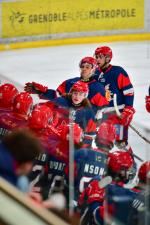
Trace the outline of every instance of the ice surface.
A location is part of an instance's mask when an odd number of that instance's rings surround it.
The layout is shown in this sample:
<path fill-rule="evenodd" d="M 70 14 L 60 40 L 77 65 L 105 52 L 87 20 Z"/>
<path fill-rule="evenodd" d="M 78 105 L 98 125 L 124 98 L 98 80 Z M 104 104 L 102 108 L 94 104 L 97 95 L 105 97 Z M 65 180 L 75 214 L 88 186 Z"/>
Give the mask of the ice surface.
<path fill-rule="evenodd" d="M 92 56 L 96 47 L 100 45 L 99 43 L 96 44 L 74 45 L 69 45 L 53 47 L 49 47 L 30 49 L 8 50 L 9 51 L 0 52 L 0 80 L 4 82 L 9 80 L 15 82 L 20 89 L 20 90 L 24 90 L 22 88 L 26 82 L 33 81 L 39 82 L 46 85 L 50 88 L 56 88 L 60 83 L 66 79 L 74 77 L 79 75 L 79 63 L 80 59 L 86 56 Z M 105 43 L 101 43 L 101 45 L 107 45 L 111 47 L 113 51 L 113 55 L 112 64 L 122 66 L 129 74 L 135 89 L 135 100 L 134 105 L 136 112 L 133 122 L 134 126 L 139 130 L 150 139 L 150 132 L 148 137 L 148 133 L 144 133 L 143 127 L 150 129 L 150 114 L 146 111 L 145 106 L 145 97 L 148 92 L 148 87 L 150 84 L 150 41 L 142 41 L 138 42 L 125 42 Z M 150 147 L 133 132 L 131 130 L 129 140 L 133 147 L 134 152 L 144 159 L 150 159 Z"/>

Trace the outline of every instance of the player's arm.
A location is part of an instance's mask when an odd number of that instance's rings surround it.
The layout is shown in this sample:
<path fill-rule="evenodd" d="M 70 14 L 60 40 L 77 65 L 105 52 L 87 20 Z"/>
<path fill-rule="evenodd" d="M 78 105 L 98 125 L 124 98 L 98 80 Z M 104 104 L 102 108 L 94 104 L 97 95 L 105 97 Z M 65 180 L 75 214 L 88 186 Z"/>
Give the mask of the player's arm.
<path fill-rule="evenodd" d="M 120 124 L 125 125 L 123 126 L 128 126 L 132 120 L 133 116 L 135 112 L 135 109 L 133 108 L 134 96 L 134 91 L 133 86 L 127 73 L 122 69 L 119 74 L 117 80 L 119 89 L 123 94 L 123 98 L 125 106 L 121 115 Z"/>
<path fill-rule="evenodd" d="M 24 89 L 25 91 L 30 93 L 33 94 L 38 94 L 39 96 L 39 98 L 44 99 L 53 99 L 57 97 L 57 92 L 53 89 L 48 89 L 48 87 L 38 83 L 34 82 L 28 82 L 27 84 L 26 82 Z"/>
<path fill-rule="evenodd" d="M 145 105 L 147 112 L 149 112 L 150 114 L 150 85 L 149 88 L 149 95 L 146 96 L 145 101 Z"/>

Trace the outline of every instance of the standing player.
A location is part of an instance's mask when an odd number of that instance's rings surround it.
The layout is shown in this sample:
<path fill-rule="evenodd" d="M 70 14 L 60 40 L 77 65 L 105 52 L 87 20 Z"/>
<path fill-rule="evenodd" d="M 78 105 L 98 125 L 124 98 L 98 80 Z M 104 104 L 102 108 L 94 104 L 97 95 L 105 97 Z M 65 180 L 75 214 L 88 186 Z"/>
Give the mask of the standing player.
<path fill-rule="evenodd" d="M 134 108 L 133 107 L 134 93 L 133 86 L 127 73 L 122 67 L 118 66 L 111 65 L 110 62 L 112 58 L 112 50 L 107 46 L 99 46 L 95 51 L 95 57 L 97 62 L 97 66 L 98 66 L 95 72 L 95 76 L 94 78 L 102 84 L 105 88 L 107 100 L 109 101 L 109 104 L 104 113 L 104 119 L 110 118 L 111 117 L 112 119 L 116 117 L 115 108 L 114 109 L 113 97 L 115 93 L 117 96 L 117 104 L 119 109 L 121 113 L 121 118 L 119 118 L 117 123 L 116 124 L 116 129 L 117 127 L 116 134 L 116 143 L 118 146 L 118 148 L 126 148 L 127 150 L 131 150 L 131 148 L 128 144 L 128 128 L 131 121 L 135 112 Z"/>
<path fill-rule="evenodd" d="M 78 81 L 82 81 L 86 83 L 88 85 L 89 89 L 88 98 L 95 112 L 96 113 L 98 109 L 101 109 L 107 105 L 108 103 L 105 96 L 105 91 L 103 85 L 102 85 L 98 82 L 97 82 L 93 76 L 95 70 L 96 62 L 94 58 L 92 57 L 84 57 L 80 62 L 79 66 L 81 71 L 80 73 L 80 77 L 75 77 L 71 79 L 66 80 L 61 84 L 58 87 L 55 91 L 44 86 L 40 84 L 33 82 L 26 83 L 25 88 L 26 91 L 38 94 L 40 98 L 45 98 L 50 100 L 51 99 L 55 98 L 57 94 L 55 93 L 57 92 L 60 94 L 58 95 L 63 95 L 65 93 L 69 93 L 71 89 L 72 86 Z"/>
<path fill-rule="evenodd" d="M 149 112 L 150 114 L 150 85 L 149 88 L 148 96 L 146 96 L 145 101 L 145 105 L 146 103 L 145 107 L 148 113 Z"/>

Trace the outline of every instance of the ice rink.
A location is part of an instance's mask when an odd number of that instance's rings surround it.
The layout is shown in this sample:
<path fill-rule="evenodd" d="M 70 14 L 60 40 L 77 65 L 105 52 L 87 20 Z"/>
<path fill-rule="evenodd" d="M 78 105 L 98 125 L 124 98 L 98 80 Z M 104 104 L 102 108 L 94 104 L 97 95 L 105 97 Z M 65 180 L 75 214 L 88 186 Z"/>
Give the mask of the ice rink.
<path fill-rule="evenodd" d="M 69 45 L 53 47 L 49 47 L 30 49 L 8 50 L 0 53 L 0 78 L 1 82 L 13 82 L 21 91 L 26 82 L 33 81 L 41 83 L 48 86 L 50 88 L 55 88 L 64 80 L 72 77 L 79 76 L 79 63 L 80 59 L 86 56 L 92 56 L 96 47 L 100 45 L 107 45 L 112 48 L 113 54 L 112 64 L 122 66 L 128 73 L 134 86 L 135 92 L 135 100 L 134 105 L 136 112 L 132 123 L 136 128 L 150 139 L 150 115 L 145 108 L 145 97 L 148 93 L 148 88 L 150 84 L 150 41 L 143 41 L 139 42 L 122 42 L 94 44 L 76 45 Z M 135 153 L 143 159 L 150 159 L 150 146 L 147 144 L 139 137 L 134 132 L 130 131 L 130 135 L 129 139 Z M 145 130 L 149 128 L 149 133 Z"/>

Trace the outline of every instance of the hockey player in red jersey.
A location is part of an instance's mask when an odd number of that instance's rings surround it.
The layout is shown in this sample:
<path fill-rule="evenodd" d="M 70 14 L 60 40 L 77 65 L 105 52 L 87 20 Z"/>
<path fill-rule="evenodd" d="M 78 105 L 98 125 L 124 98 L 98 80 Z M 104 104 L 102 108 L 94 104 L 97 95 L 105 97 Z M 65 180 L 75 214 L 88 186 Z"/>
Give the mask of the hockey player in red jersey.
<path fill-rule="evenodd" d="M 15 96 L 19 93 L 17 89 L 13 84 L 6 83 L 0 86 L 0 112 L 4 111 L 3 110 L 3 108 L 5 112 L 13 109 L 12 108 L 12 107 Z"/>
<path fill-rule="evenodd" d="M 48 130 L 48 126 L 52 120 L 53 116 L 53 112 L 52 111 L 49 107 L 44 104 L 38 104 L 36 105 L 35 105 L 28 119 L 28 127 L 39 137 L 48 136 L 49 134 Z"/>
<path fill-rule="evenodd" d="M 42 193 L 43 197 L 46 198 L 52 193 L 55 186 L 55 182 L 57 185 L 57 180 L 64 179 L 64 171 L 65 167 L 69 160 L 69 146 L 70 124 L 62 124 L 57 128 L 52 126 L 52 115 L 50 111 L 50 108 L 44 105 L 39 105 L 33 110 L 29 119 L 29 126 L 39 139 L 42 145 L 45 149 L 45 153 L 41 154 L 35 161 L 32 173 L 30 175 L 31 186 L 33 187 L 33 191 L 37 191 Z M 73 131 L 73 137 L 73 142 L 75 145 L 80 143 L 82 140 L 83 132 L 81 128 L 80 128 L 78 124 L 71 124 Z"/>
<path fill-rule="evenodd" d="M 119 148 L 126 148 L 127 150 L 131 150 L 130 146 L 128 144 L 128 128 L 131 121 L 135 112 L 134 107 L 133 109 L 134 93 L 133 86 L 127 73 L 123 68 L 119 66 L 115 66 L 110 64 L 113 55 L 112 52 L 111 48 L 107 46 L 101 46 L 95 49 L 95 57 L 97 61 L 97 68 L 95 72 L 95 76 L 94 78 L 102 84 L 105 88 L 107 100 L 108 100 L 109 104 L 107 108 L 105 108 L 104 114 L 103 118 L 106 119 L 111 117 L 112 119 L 116 117 L 116 114 L 113 99 L 115 93 L 117 96 L 117 102 L 118 108 L 121 112 L 121 116 L 118 120 L 116 124 L 116 144 L 117 144 Z"/>
<path fill-rule="evenodd" d="M 22 93 L 17 94 L 12 105 L 12 107 L 13 107 L 11 111 L 4 111 L 4 109 L 2 114 L 1 112 L 0 123 L 0 133 L 1 138 L 7 133 L 13 130 L 14 129 L 26 127 L 28 119 L 28 116 L 31 109 L 32 103 L 33 105 L 33 100 L 29 93 L 25 92 L 20 92 Z"/>
<path fill-rule="evenodd" d="M 145 107 L 148 113 L 149 112 L 150 114 L 150 87 L 149 85 L 149 90 L 148 94 L 145 99 Z"/>
<path fill-rule="evenodd" d="M 25 89 L 26 91 L 39 94 L 39 97 L 51 100 L 57 96 L 56 92 L 60 93 L 59 94 L 59 95 L 63 95 L 65 93 L 69 93 L 71 89 L 75 82 L 80 81 L 86 82 L 89 88 L 88 98 L 95 112 L 96 113 L 98 109 L 101 109 L 107 105 L 108 103 L 105 96 L 105 91 L 103 86 L 98 82 L 94 79 L 93 75 L 95 70 L 96 62 L 94 58 L 92 57 L 85 57 L 80 61 L 79 66 L 81 71 L 80 73 L 80 77 L 76 77 L 66 80 L 61 84 L 60 84 L 56 90 L 56 91 L 44 86 L 35 82 L 30 82 L 25 84 Z"/>

